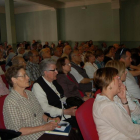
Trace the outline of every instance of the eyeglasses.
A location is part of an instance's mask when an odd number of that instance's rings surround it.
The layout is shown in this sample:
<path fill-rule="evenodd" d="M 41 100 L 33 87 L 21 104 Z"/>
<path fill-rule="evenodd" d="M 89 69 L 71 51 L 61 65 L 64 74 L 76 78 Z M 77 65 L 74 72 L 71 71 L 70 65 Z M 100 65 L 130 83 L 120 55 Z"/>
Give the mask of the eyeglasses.
<path fill-rule="evenodd" d="M 52 70 L 46 70 L 49 71 L 53 71 L 53 72 L 58 70 L 56 69 Z"/>
<path fill-rule="evenodd" d="M 22 76 L 18 75 L 20 76 L 16 76 L 16 77 L 20 77 L 27 78 L 25 77 L 29 75 L 25 74 Z"/>
<path fill-rule="evenodd" d="M 66 64 L 64 65 L 71 66 L 70 62 L 69 64 Z"/>

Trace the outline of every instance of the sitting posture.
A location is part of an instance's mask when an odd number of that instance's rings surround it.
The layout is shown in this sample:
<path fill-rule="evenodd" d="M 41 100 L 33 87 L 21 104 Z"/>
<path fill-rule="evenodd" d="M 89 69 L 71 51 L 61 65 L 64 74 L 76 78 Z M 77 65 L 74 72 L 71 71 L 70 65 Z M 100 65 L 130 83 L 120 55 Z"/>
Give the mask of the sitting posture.
<path fill-rule="evenodd" d="M 77 96 L 81 98 L 82 96 L 83 98 L 83 100 L 85 101 L 90 98 L 86 96 L 84 96 L 84 94 L 79 87 L 79 86 L 76 80 L 72 74 L 70 74 L 71 69 L 71 65 L 70 62 L 67 57 L 61 57 L 63 58 L 59 58 L 56 65 L 57 67 L 58 73 L 57 77 L 57 81 L 62 87 L 63 88 L 65 97 L 72 97 Z"/>
<path fill-rule="evenodd" d="M 93 105 L 93 114 L 94 120 L 96 125 L 100 140 L 124 140 L 139 139 L 140 137 L 140 126 L 136 124 L 133 124 L 133 123 L 130 116 L 130 110 L 128 105 L 128 101 L 126 95 L 126 89 L 122 82 L 121 81 L 119 76 L 118 75 L 118 70 L 114 68 L 108 67 L 104 68 L 102 68 L 97 70 L 94 76 L 94 83 L 101 89 L 101 93 L 97 95 L 97 96 Z M 140 113 L 139 107 L 137 105 L 134 110 L 133 114 L 137 114 Z M 119 96 L 120 102 L 116 102 L 114 98 L 117 94 L 118 98 Z"/>

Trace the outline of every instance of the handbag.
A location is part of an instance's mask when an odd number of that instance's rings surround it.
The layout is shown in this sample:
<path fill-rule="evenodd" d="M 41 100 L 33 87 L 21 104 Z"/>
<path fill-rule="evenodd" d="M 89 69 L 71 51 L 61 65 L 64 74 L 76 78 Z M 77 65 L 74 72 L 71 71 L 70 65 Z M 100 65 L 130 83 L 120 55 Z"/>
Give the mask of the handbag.
<path fill-rule="evenodd" d="M 68 97 L 66 100 L 66 105 L 63 106 L 66 108 L 66 109 L 74 106 L 77 106 L 77 108 L 83 104 L 84 102 L 82 99 L 76 96 L 74 97 Z"/>

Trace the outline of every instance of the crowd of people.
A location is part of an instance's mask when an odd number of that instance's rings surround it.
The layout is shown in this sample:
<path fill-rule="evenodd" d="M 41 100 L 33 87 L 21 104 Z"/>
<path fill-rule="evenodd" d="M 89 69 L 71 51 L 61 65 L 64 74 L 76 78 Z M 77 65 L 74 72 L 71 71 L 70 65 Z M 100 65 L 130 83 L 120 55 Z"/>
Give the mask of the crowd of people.
<path fill-rule="evenodd" d="M 56 47 L 53 42 L 50 47 L 48 41 L 43 45 L 33 40 L 31 45 L 25 41 L 17 45 L 16 51 L 13 50 L 12 46 L 5 43 L 0 45 L 0 75 L 5 75 L 7 81 L 9 85 L 9 89 L 8 90 L 0 76 L 0 96 L 8 94 L 5 100 L 3 109 L 4 121 L 6 128 L 22 132 L 22 135 L 16 139 L 24 140 L 33 139 L 35 140 L 40 138 L 46 130 L 52 130 L 58 127 L 58 123 L 62 120 L 69 122 L 73 128 L 77 128 L 78 132 L 76 135 L 75 131 L 71 130 L 69 137 L 56 136 L 52 137 L 46 134 L 45 137 L 52 139 L 82 139 L 82 137 L 75 117 L 75 113 L 77 109 L 77 106 L 73 106 L 65 109 L 66 101 L 69 97 L 78 97 L 85 102 L 89 99 L 95 97 L 94 92 L 99 89 L 101 93 L 97 95 L 93 105 L 93 118 L 95 122 L 100 140 L 136 139 L 140 139 L 140 126 L 133 123 L 140 118 L 140 108 L 138 99 L 140 99 L 140 64 L 140 49 L 136 48 L 130 49 L 126 48 L 124 44 L 120 45 L 116 44 L 107 47 L 105 42 L 102 43 L 100 48 L 94 45 L 92 40 L 79 44 L 76 42 L 74 47 L 71 47 L 68 42 L 63 43 L 60 39 Z M 26 89 L 31 86 L 31 91 Z M 5 66 L 5 72 L 2 66 Z"/>

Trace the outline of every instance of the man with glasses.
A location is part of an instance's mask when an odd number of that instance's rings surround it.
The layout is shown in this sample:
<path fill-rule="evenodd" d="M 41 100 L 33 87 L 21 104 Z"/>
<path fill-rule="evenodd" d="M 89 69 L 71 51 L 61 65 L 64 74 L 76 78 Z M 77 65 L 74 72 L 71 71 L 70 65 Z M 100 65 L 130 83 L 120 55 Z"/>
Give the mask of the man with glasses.
<path fill-rule="evenodd" d="M 41 75 L 39 68 L 39 64 L 38 66 L 39 60 L 39 55 L 37 51 L 36 50 L 32 50 L 30 51 L 29 51 L 27 55 L 28 59 L 28 60 L 26 67 L 27 71 L 28 69 L 29 75 L 31 77 L 29 77 L 31 81 L 36 81 Z"/>
<path fill-rule="evenodd" d="M 46 114 L 52 117 L 55 117 L 60 116 L 62 119 L 63 121 L 66 117 L 66 119 L 71 118 L 71 116 L 75 116 L 76 107 L 72 107 L 68 109 L 64 109 L 64 106 L 66 98 L 64 96 L 62 87 L 58 84 L 56 80 L 56 76 L 58 73 L 56 69 L 56 63 L 54 60 L 50 59 L 49 60 L 43 59 L 45 60 L 41 61 L 40 65 L 39 65 L 41 73 L 42 76 L 38 78 L 36 82 L 34 83 L 33 87 L 33 91 L 40 104 L 42 108 Z"/>
<path fill-rule="evenodd" d="M 128 93 L 132 95 L 134 97 L 138 99 L 140 99 L 140 89 L 137 83 L 136 82 L 135 78 L 133 76 L 129 71 L 127 68 L 129 68 L 131 65 L 132 60 L 131 57 L 131 53 L 129 49 L 125 48 L 121 48 L 119 49 L 118 49 L 115 55 L 115 59 L 121 61 L 122 61 L 126 64 L 125 65 L 127 72 L 126 81 L 124 83 L 127 89 Z"/>

